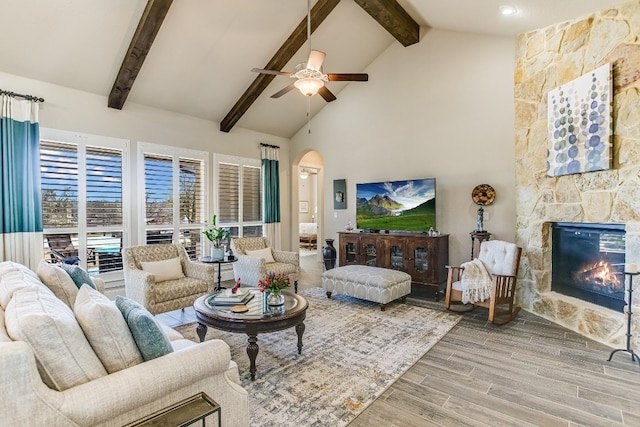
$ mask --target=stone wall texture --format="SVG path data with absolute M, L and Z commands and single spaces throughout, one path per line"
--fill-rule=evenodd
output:
M 516 298 L 519 304 L 530 311 L 615 348 L 626 348 L 626 315 L 551 291 L 551 222 L 611 223 L 626 224 L 626 262 L 640 263 L 640 1 L 633 1 L 617 8 L 604 10 L 584 18 L 558 24 L 519 35 L 517 44 L 515 80 L 515 111 L 517 243 L 524 249 Z M 548 92 L 607 63 L 611 63 L 613 71 L 613 130 L 612 147 L 613 167 L 609 170 L 549 178 L 546 174 L 547 138 L 547 98 Z M 640 347 L 640 276 L 637 276 L 631 309 L 633 313 L 632 346 L 637 352 Z

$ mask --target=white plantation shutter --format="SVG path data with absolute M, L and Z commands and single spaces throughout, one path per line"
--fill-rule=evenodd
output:
M 239 158 L 221 155 L 216 157 L 217 167 L 217 212 L 219 224 L 230 229 L 232 237 L 262 236 L 261 177 L 260 160 Z
M 41 141 L 40 148 L 43 224 L 44 229 L 77 227 L 78 223 L 78 145 L 49 141 Z
M 66 262 L 76 262 L 93 274 L 116 272 L 114 279 L 121 277 L 122 263 L 121 250 L 124 244 L 126 200 L 123 190 L 125 184 L 124 169 L 127 141 L 89 135 L 81 135 L 63 131 L 43 130 L 40 146 L 41 174 L 45 257 L 51 261 Z
M 143 244 L 167 243 L 178 242 L 184 246 L 190 258 L 195 259 L 204 256 L 203 239 L 202 231 L 206 200 L 205 193 L 206 173 L 208 153 L 185 150 L 177 150 L 171 147 L 142 143 L 141 148 L 143 153 L 144 183 L 145 192 L 144 199 L 145 224 L 144 229 Z

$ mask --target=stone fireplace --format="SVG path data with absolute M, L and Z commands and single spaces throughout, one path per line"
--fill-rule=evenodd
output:
M 557 222 L 552 224 L 552 260 L 551 291 L 583 300 L 596 305 L 622 312 L 625 305 L 625 235 L 624 226 L 615 224 L 593 224 Z
M 582 19 L 561 23 L 520 35 L 517 40 L 515 75 L 515 115 L 517 244 L 524 248 L 516 299 L 523 308 L 615 348 L 623 347 L 626 340 L 626 314 L 620 311 L 619 303 L 612 308 L 552 289 L 553 267 L 553 223 L 604 224 L 623 230 L 625 242 L 624 256 L 613 257 L 614 276 L 620 278 L 620 263 L 640 263 L 640 108 L 640 42 L 640 2 L 631 2 L 615 8 L 604 10 Z M 610 170 L 554 177 L 546 177 L 546 162 L 548 137 L 547 116 L 547 96 L 549 91 L 608 62 L 613 66 L 613 111 L 612 166 Z M 638 350 L 640 346 L 640 292 L 634 292 L 634 298 L 630 303 L 633 314 L 631 347 Z M 619 295 L 618 284 L 605 291 Z M 597 265 L 591 267 L 592 273 L 600 272 Z

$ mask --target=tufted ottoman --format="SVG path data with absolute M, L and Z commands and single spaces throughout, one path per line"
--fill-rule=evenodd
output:
M 348 265 L 325 271 L 322 275 L 322 288 L 327 292 L 327 297 L 331 298 L 332 293 L 337 293 L 379 303 L 383 312 L 388 303 L 401 297 L 403 302 L 411 291 L 411 276 L 403 272 L 389 269 L 359 265 Z

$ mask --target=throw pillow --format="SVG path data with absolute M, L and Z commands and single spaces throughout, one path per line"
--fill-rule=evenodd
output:
M 109 374 L 138 364 L 144 361 L 138 349 L 126 321 L 115 303 L 98 291 L 85 284 L 84 283 L 78 292 L 73 309 L 79 324 L 93 349 Z
M 257 257 L 264 259 L 266 263 L 271 263 L 275 262 L 270 248 L 263 248 L 265 249 L 253 250 L 247 250 L 246 253 L 247 255 Z
M 168 337 L 151 313 L 138 303 L 130 298 L 118 294 L 115 299 L 116 305 L 121 312 L 131 332 L 137 346 L 145 361 L 160 357 L 173 351 L 170 341 Z
M 60 264 L 60 267 L 66 271 L 72 279 L 76 285 L 78 289 L 84 284 L 88 285 L 95 289 L 96 287 L 91 277 L 88 272 L 81 267 L 76 265 Z
M 156 282 L 178 279 L 185 277 L 183 271 L 179 256 L 175 258 L 160 261 L 148 262 L 140 262 L 143 271 L 153 274 L 155 277 Z
M 29 344 L 33 350 L 42 379 L 50 388 L 60 391 L 85 383 L 106 375 L 106 371 L 87 340 L 71 309 L 67 306 L 47 289 L 43 287 L 39 289 L 26 289 L 16 292 L 7 307 L 5 315 L 6 330 L 13 340 L 23 341 Z
M 69 307 L 72 309 L 78 292 L 78 288 L 73 280 L 70 276 L 64 269 L 57 265 L 51 264 L 44 260 L 41 260 L 36 271 L 39 278 L 51 291 Z

